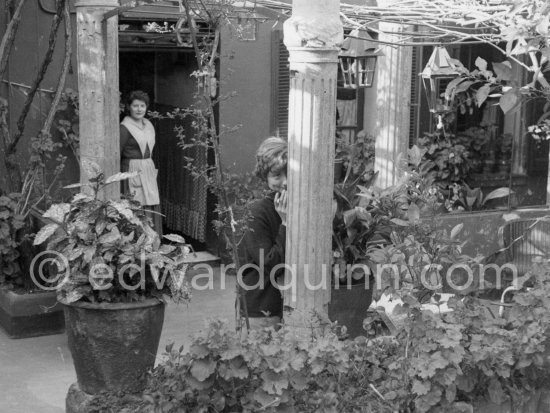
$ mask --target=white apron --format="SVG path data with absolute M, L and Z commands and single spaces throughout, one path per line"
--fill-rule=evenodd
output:
M 158 171 L 155 167 L 153 160 L 150 158 L 145 159 L 130 159 L 129 164 L 129 172 L 139 171 L 139 176 L 129 179 L 129 186 L 130 192 L 134 194 L 134 199 L 144 205 L 156 205 L 160 204 L 159 193 L 157 181 L 157 177 Z M 137 142 L 140 148 L 142 157 L 144 158 L 147 146 L 151 155 L 155 144 L 155 131 L 153 126 L 150 121 L 144 118 L 145 128 L 141 129 L 136 125 L 132 119 L 127 116 L 121 123 L 125 126 Z

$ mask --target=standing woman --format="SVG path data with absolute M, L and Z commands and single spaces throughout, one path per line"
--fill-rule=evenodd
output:
M 128 115 L 122 120 L 120 129 L 121 172 L 141 172 L 135 177 L 122 181 L 122 192 L 129 195 L 133 195 L 133 199 L 141 203 L 145 210 L 154 211 L 146 213 L 152 218 L 154 228 L 162 237 L 162 219 L 160 213 L 160 201 L 157 180 L 158 171 L 155 166 L 151 157 L 155 142 L 155 131 L 151 122 L 145 118 L 150 101 L 149 96 L 144 91 L 132 91 L 126 101 L 126 111 Z

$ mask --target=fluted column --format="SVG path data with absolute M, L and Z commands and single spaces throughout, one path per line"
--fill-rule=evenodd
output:
M 75 5 L 77 14 L 77 47 L 80 132 L 80 155 L 82 161 L 92 161 L 98 164 L 108 176 L 120 171 L 119 127 L 118 42 L 118 19 L 116 15 L 104 21 L 103 17 L 105 13 L 119 6 L 118 0 L 77 0 Z M 105 190 L 104 196 L 109 199 L 115 199 L 119 197 L 120 193 L 119 185 L 110 185 Z M 85 168 L 81 167 L 81 183 L 89 182 Z
M 287 268 L 284 287 L 285 323 L 306 334 L 316 319 L 315 313 L 322 318 L 327 317 L 327 308 L 330 297 L 330 270 L 332 219 L 332 201 L 334 166 L 336 98 L 336 82 L 339 45 L 343 39 L 343 32 L 339 17 L 339 0 L 322 0 L 313 2 L 306 0 L 293 0 L 292 17 L 284 24 L 284 40 L 289 52 L 291 83 L 289 101 L 289 158 L 288 185 L 290 198 L 286 246 L 286 262 Z
M 379 57 L 377 67 L 377 101 L 376 106 L 377 116 L 375 154 L 375 171 L 378 171 L 377 185 L 384 188 L 394 185 L 398 180 L 400 173 L 399 160 L 405 161 L 408 146 L 410 118 L 412 52 L 412 47 L 399 47 L 387 45 L 382 48 L 384 56 Z M 396 34 L 406 28 L 398 24 L 381 22 L 379 26 L 380 34 L 378 39 L 389 43 L 396 42 L 403 37 Z

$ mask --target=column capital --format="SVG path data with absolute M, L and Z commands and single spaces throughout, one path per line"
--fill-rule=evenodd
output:
M 317 0 L 314 2 L 307 0 L 293 0 L 292 16 L 284 22 L 284 43 L 288 48 L 293 47 L 328 48 L 339 47 L 343 40 L 343 27 L 339 16 L 340 0 Z
M 289 63 L 338 63 L 338 54 L 341 48 L 335 47 L 313 48 L 309 47 L 288 47 L 289 55 Z

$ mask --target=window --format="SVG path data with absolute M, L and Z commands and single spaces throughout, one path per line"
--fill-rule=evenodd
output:
M 487 202 L 483 208 L 506 208 L 541 205 L 546 205 L 546 186 L 548 171 L 548 142 L 537 142 L 525 135 L 526 126 L 535 124 L 544 111 L 542 101 L 532 101 L 517 113 L 504 115 L 498 105 L 498 98 L 489 99 L 479 107 L 475 104 L 469 105 L 460 105 L 455 113 L 451 114 L 448 118 L 452 149 L 463 156 L 464 164 L 459 165 L 458 171 L 447 184 L 466 184 L 471 188 L 480 188 L 485 196 L 496 189 L 506 187 L 513 191 L 512 195 Z M 414 48 L 412 68 L 413 72 L 410 133 L 409 144 L 422 143 L 422 137 L 427 133 L 434 132 L 435 120 L 428 110 L 426 98 L 418 74 L 426 64 L 432 51 L 431 46 L 419 46 Z M 475 69 L 475 61 L 478 56 L 488 61 L 488 69 L 492 70 L 492 62 L 499 62 L 506 59 L 497 49 L 489 45 L 478 45 L 446 46 L 451 57 L 459 59 L 469 70 Z

